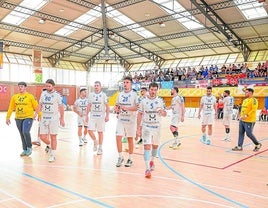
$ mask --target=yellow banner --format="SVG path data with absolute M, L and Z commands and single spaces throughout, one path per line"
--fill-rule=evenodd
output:
M 206 88 L 183 88 L 179 89 L 179 94 L 183 96 L 184 97 L 200 97 L 206 94 Z M 219 93 L 223 94 L 224 90 L 230 90 L 232 96 L 237 97 L 244 97 L 244 93 L 241 94 L 240 89 L 239 91 L 238 87 L 219 87 L 215 88 L 212 88 L 212 95 L 213 93 L 217 98 Z M 254 96 L 257 97 L 267 97 L 268 95 L 268 86 L 255 86 L 254 89 Z M 165 97 L 170 97 L 170 89 L 160 89 L 158 92 L 158 96 Z

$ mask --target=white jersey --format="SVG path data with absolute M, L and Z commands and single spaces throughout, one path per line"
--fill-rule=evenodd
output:
M 203 106 L 202 111 L 203 115 L 210 115 L 215 114 L 214 105 L 215 107 L 216 101 L 216 97 L 214 95 L 210 95 L 210 96 L 205 95 L 203 96 L 202 96 L 201 100 L 201 104 L 203 104 Z
M 176 95 L 176 96 L 172 98 L 171 103 L 172 114 L 179 114 L 180 116 L 181 112 L 181 104 L 185 103 L 184 102 L 184 100 L 182 96 L 178 95 Z
M 88 99 L 87 98 L 83 98 L 79 97 L 78 100 L 77 98 L 74 104 L 76 107 L 78 112 L 79 112 L 83 115 L 81 116 L 86 116 L 86 112 L 88 103 Z
M 94 92 L 94 93 L 89 94 L 88 104 L 92 105 L 91 106 L 90 117 L 93 118 L 104 118 L 106 111 L 106 104 L 108 103 L 108 99 L 107 95 L 103 92 L 97 93 Z
M 155 126 L 155 128 L 159 127 L 160 125 L 161 119 L 161 115 L 159 114 L 159 110 L 163 110 L 165 109 L 165 105 L 163 99 L 157 96 L 153 99 L 151 99 L 147 97 L 141 101 L 139 108 L 139 112 L 141 112 L 143 113 L 142 124 L 146 126 L 147 125 L 151 127 L 151 126 Z
M 131 91 L 127 93 L 123 91 L 124 92 L 120 92 L 118 96 L 116 101 L 116 105 L 124 106 L 126 107 L 130 107 L 137 106 L 138 104 L 138 96 L 136 92 L 132 91 Z M 136 111 L 124 111 L 120 110 L 118 118 L 121 121 L 125 123 L 129 123 L 136 122 L 136 115 L 137 117 Z
M 224 106 L 223 110 L 223 114 L 228 115 L 232 114 L 233 113 L 234 99 L 232 96 L 227 96 L 223 98 L 223 102 Z
M 147 97 L 140 96 L 139 98 L 138 96 L 138 104 L 140 104 L 143 99 Z
M 55 120 L 59 119 L 59 106 L 63 104 L 61 95 L 56 91 L 51 92 L 45 91 L 43 91 L 40 98 L 39 102 L 42 106 L 42 110 L 41 108 L 42 114 L 42 118 L 48 120 Z

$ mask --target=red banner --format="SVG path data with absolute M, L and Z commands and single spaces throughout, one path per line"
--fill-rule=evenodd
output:
M 33 67 L 34 69 L 39 68 L 41 68 L 41 63 L 42 55 L 41 51 L 37 50 L 33 50 Z

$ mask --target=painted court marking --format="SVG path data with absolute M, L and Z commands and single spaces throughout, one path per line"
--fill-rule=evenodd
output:
M 209 189 L 202 185 L 194 181 L 187 177 L 175 170 L 165 162 L 165 161 L 162 157 L 162 156 L 161 152 L 164 146 L 172 140 L 169 140 L 160 145 L 159 150 L 158 148 L 158 153 L 160 161 L 171 171 L 181 178 L 187 181 L 197 187 L 217 197 L 226 201 L 242 208 L 248 208 L 248 206 L 240 203 L 229 198 L 214 191 L 210 189 Z

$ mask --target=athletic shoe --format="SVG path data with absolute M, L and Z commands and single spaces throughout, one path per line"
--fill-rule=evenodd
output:
M 54 155 L 50 155 L 48 161 L 49 162 L 54 162 L 55 160 L 55 156 Z
M 93 149 L 94 152 L 97 151 L 98 147 L 98 141 L 96 140 L 94 140 L 94 144 Z
M 116 167 L 121 167 L 122 163 L 123 163 L 124 159 L 123 157 L 119 157 L 118 160 L 117 164 L 116 162 Z
M 171 144 L 170 143 L 169 148 L 173 148 L 173 147 L 177 146 L 177 143 L 175 142 Z
M 47 145 L 45 149 L 45 152 L 48 153 L 50 152 L 50 147 Z
M 145 173 L 145 177 L 147 178 L 151 178 L 151 171 L 150 170 L 146 170 Z
M 27 150 L 25 152 L 26 156 L 30 156 L 32 153 L 32 148 L 27 148 Z
M 173 147 L 172 146 L 173 150 L 179 149 L 179 148 L 181 144 L 180 142 L 177 144 L 176 143 Z
M 152 172 L 155 168 L 155 165 L 153 161 L 150 161 L 150 169 Z
M 243 148 L 239 146 L 234 146 L 236 147 L 232 148 L 232 151 L 242 151 L 243 149 Z
M 259 144 L 254 146 L 256 147 L 252 150 L 255 152 L 259 151 L 260 147 L 261 149 L 262 144 L 260 142 Z
M 205 144 L 210 145 L 211 144 L 211 140 L 209 139 L 207 139 L 205 143 Z
M 122 143 L 127 143 L 128 141 L 126 137 L 123 137 L 122 139 Z
M 101 148 L 98 148 L 97 155 L 102 155 L 103 152 Z
M 21 157 L 26 156 L 27 156 L 26 151 L 27 150 L 23 150 L 23 151 L 20 155 Z
M 36 140 L 37 141 L 33 141 L 32 144 L 34 145 L 41 146 L 41 145 L 40 141 Z
M 232 140 L 229 138 L 225 138 L 223 139 L 222 140 L 222 141 L 229 142 Z
M 84 143 L 87 143 L 87 141 L 86 137 L 83 137 L 82 140 Z
M 206 143 L 206 136 L 203 135 L 200 140 L 200 142 L 204 143 L 205 145 Z
M 131 159 L 128 159 L 125 165 L 125 167 L 131 167 L 133 163 Z
M 83 139 L 80 139 L 79 144 L 79 146 L 83 146 L 84 144 L 84 143 Z

